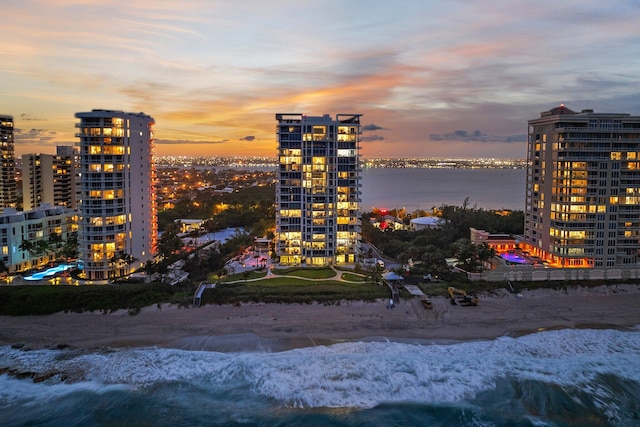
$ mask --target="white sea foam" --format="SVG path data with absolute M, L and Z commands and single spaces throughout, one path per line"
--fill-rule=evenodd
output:
M 78 392 L 89 392 L 97 394 L 105 393 L 116 390 L 130 389 L 127 385 L 115 384 L 110 385 L 95 381 L 85 381 L 74 383 L 66 383 L 53 381 L 49 381 L 38 383 L 17 379 L 5 374 L 0 376 L 0 401 L 2 405 L 7 405 L 18 401 L 22 404 L 31 405 L 40 405 L 48 400 Z
M 0 367 L 22 372 L 56 372 L 67 378 L 77 378 L 76 384 L 64 384 L 51 379 L 37 385 L 3 375 L 0 380 L 5 386 L 0 393 L 0 403 L 44 393 L 63 393 L 74 387 L 98 388 L 110 384 L 136 388 L 145 387 L 160 383 L 189 382 L 214 391 L 240 387 L 285 407 L 371 407 L 384 402 L 417 402 L 454 403 L 472 399 L 480 393 L 494 389 L 501 378 L 540 381 L 565 387 L 579 386 L 601 397 L 603 402 L 611 402 L 611 391 L 592 382 L 598 375 L 611 374 L 640 384 L 640 331 L 624 332 L 612 330 L 563 330 L 539 333 L 522 337 L 444 345 L 418 345 L 389 342 L 356 342 L 305 348 L 276 353 L 219 353 L 150 348 L 93 353 L 45 350 L 28 352 L 5 348 L 0 349 Z

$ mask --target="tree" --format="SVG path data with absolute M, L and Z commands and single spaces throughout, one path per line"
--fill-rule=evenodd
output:
M 0 261 L 0 275 L 2 275 L 9 272 L 9 269 L 5 263 L 1 258 Z
M 51 245 L 50 245 L 48 240 L 38 240 L 36 243 L 36 252 L 37 254 L 48 255 L 51 251 Z
M 19 246 L 19 248 L 23 251 L 28 252 L 29 256 L 31 257 L 35 256 L 36 252 L 36 247 L 35 243 L 29 240 L 24 240 L 24 238 Z
M 176 231 L 173 229 L 164 232 L 159 240 L 158 245 L 158 251 L 163 257 L 168 258 L 183 247 L 183 243 L 181 239 L 177 235 Z
M 477 248 L 469 239 L 465 238 L 461 238 L 452 243 L 452 251 L 454 255 L 467 271 L 475 271 L 477 264 Z
M 144 270 L 146 274 L 150 276 L 154 273 L 156 272 L 157 268 L 156 264 L 152 261 L 151 260 L 147 260 L 146 264 L 145 262 Z
M 54 232 L 49 235 L 47 240 L 54 253 L 57 257 L 61 252 L 63 240 L 60 234 Z
M 420 258 L 423 264 L 424 273 L 430 274 L 434 277 L 436 276 L 440 276 L 449 271 L 449 267 L 448 266 L 445 258 L 441 250 L 431 245 L 426 247 L 423 253 Z
M 49 243 L 45 240 L 39 240 L 35 242 L 23 239 L 19 247 L 22 250 L 28 252 L 30 260 L 39 257 L 42 253 L 46 254 L 50 251 Z
M 47 239 L 50 245 L 57 251 L 61 247 L 63 242 L 62 237 L 60 234 L 54 232 L 54 233 L 49 234 L 49 238 Z
M 109 275 L 112 279 L 116 277 L 116 270 L 118 261 L 118 257 L 115 255 L 109 259 Z
M 78 257 L 78 244 L 77 235 L 78 234 L 74 233 L 68 236 L 63 245 L 62 250 L 62 254 L 65 258 L 69 259 L 73 259 Z
M 495 249 L 489 246 L 487 242 L 482 242 L 477 248 L 477 255 L 478 259 L 482 264 L 482 266 L 496 255 Z
M 121 253 L 120 256 L 120 260 L 125 264 L 128 266 L 129 266 L 138 260 L 130 254 L 126 253 Z
M 384 269 L 379 263 L 376 263 L 374 267 L 373 271 L 371 275 L 372 282 L 376 284 L 380 283 Z
M 129 266 L 138 259 L 129 254 L 123 252 L 117 255 L 115 253 L 114 256 L 109 259 L 109 263 L 110 269 L 113 273 L 113 277 L 121 276 L 122 275 L 129 271 Z

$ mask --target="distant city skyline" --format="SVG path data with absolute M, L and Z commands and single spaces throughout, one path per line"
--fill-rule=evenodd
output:
M 0 114 L 14 116 L 16 157 L 26 153 L 55 153 L 55 146 L 76 143 L 75 113 L 95 108 L 142 112 L 155 117 L 156 155 L 275 156 L 276 148 L 274 117 L 276 111 L 320 115 L 337 111 L 362 114 L 362 157 L 524 158 L 526 154 L 527 121 L 562 103 L 572 109 L 640 114 L 640 64 L 632 59 L 640 55 L 640 7 L 632 1 L 605 3 L 598 1 L 533 2 L 498 0 L 489 3 L 408 0 L 399 7 L 390 2 L 357 0 L 308 3 L 283 0 L 269 2 L 173 1 L 150 3 L 99 0 L 88 3 L 71 0 L 30 0 L 3 5 L 3 35 L 0 101 Z

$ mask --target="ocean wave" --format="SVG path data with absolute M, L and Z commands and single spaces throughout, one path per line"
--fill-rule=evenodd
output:
M 403 402 L 455 403 L 469 401 L 496 390 L 507 379 L 521 383 L 549 384 L 578 396 L 586 393 L 613 413 L 618 410 L 610 405 L 617 386 L 610 387 L 601 379 L 615 377 L 618 384 L 640 385 L 640 332 L 609 330 L 567 330 L 543 332 L 516 338 L 504 337 L 490 341 L 422 345 L 391 342 L 353 342 L 302 348 L 275 353 L 259 352 L 224 353 L 156 348 L 142 348 L 92 352 L 73 350 L 49 350 L 23 351 L 8 347 L 0 348 L 0 368 L 7 372 L 0 377 L 0 405 L 9 405 L 17 401 L 28 401 L 30 396 L 59 395 L 84 387 L 84 392 L 96 392 L 106 387 L 124 387 L 143 391 L 160 385 L 186 383 L 217 393 L 233 390 L 242 395 L 265 399 L 282 408 L 371 408 L 383 403 Z M 26 379 L 17 379 L 16 372 L 55 373 L 38 384 Z

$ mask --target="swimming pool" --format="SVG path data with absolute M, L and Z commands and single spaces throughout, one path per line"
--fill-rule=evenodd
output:
M 508 252 L 500 255 L 500 257 L 509 262 L 519 264 L 533 264 L 533 262 L 528 258 L 520 254 L 513 252 Z
M 34 281 L 41 280 L 49 278 L 53 276 L 58 273 L 65 271 L 76 266 L 72 264 L 61 264 L 57 266 L 49 268 L 43 271 L 35 273 L 29 276 L 25 276 L 23 280 Z

